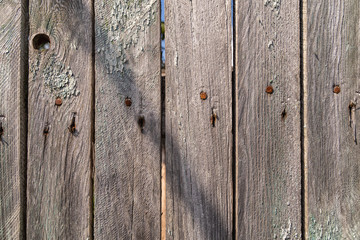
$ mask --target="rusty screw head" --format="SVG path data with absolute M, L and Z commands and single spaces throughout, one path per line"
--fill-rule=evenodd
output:
M 207 98 L 207 93 L 203 91 L 200 92 L 200 97 L 202 100 L 206 100 Z
M 59 96 L 57 99 L 56 97 L 55 105 L 57 106 L 61 106 L 62 104 L 62 100 Z
M 335 85 L 333 89 L 333 92 L 337 94 L 340 93 L 341 89 L 340 89 L 339 85 Z
M 274 92 L 273 87 L 270 85 L 266 87 L 266 93 L 271 94 Z
M 125 105 L 129 107 L 133 104 L 132 103 L 131 98 L 127 97 L 125 99 Z

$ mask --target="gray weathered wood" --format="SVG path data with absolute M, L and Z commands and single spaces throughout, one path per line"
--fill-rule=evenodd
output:
M 231 1 L 202 1 L 198 0 L 186 1 L 169 0 L 165 2 L 166 31 L 166 130 L 165 134 L 166 142 L 166 158 L 167 224 L 166 235 L 168 239 L 231 239 L 233 230 L 232 191 L 232 104 L 231 64 L 232 60 L 231 45 Z M 206 101 L 201 99 L 199 94 L 203 91 L 207 93 Z
M 22 239 L 24 227 L 23 220 L 24 203 L 23 184 L 23 168 L 26 157 L 26 152 L 24 140 L 26 135 L 26 128 L 24 123 L 25 111 L 23 102 L 24 81 L 22 67 L 21 48 L 25 40 L 22 24 L 22 19 L 24 19 L 20 0 L 5 0 L 0 2 L 0 104 L 0 127 L 1 125 L 0 134 L 0 239 Z
M 96 116 L 95 137 L 96 141 L 95 154 L 95 239 L 160 239 L 160 173 L 161 162 L 160 153 L 161 134 L 160 43 L 160 0 L 131 1 L 121 0 L 100 1 L 96 0 L 95 5 L 96 71 Z
M 236 181 L 236 239 L 301 239 L 301 166 L 300 121 L 300 50 L 299 1 L 295 0 L 285 1 L 267 0 L 265 1 L 236 1 L 235 11 L 236 37 L 235 41 L 236 97 L 237 136 L 236 145 L 237 172 Z M 264 91 L 270 84 L 273 88 L 273 94 L 269 94 Z
M 27 214 L 27 239 L 87 239 L 91 237 L 91 180 L 91 132 L 92 124 L 91 109 L 92 99 L 92 5 L 90 0 L 61 1 L 45 0 L 30 0 L 30 15 L 29 86 L 29 126 L 28 149 Z M 40 50 L 34 49 L 33 39 L 39 33 L 48 34 L 51 42 L 48 51 L 44 45 Z M 76 130 L 73 134 L 68 130 L 74 116 L 72 112 L 76 112 L 75 118 Z M 56 106 L 55 102 L 57 97 L 62 97 L 62 106 Z M 49 134 L 45 134 L 46 128 Z
M 307 149 L 305 158 L 308 162 L 307 172 L 308 176 L 307 190 L 308 194 L 308 209 L 306 230 L 308 239 L 360 239 L 360 148 L 359 143 L 360 115 L 358 110 L 360 105 L 360 84 L 359 49 L 360 37 L 359 32 L 360 24 L 359 20 L 360 4 L 358 0 L 340 1 L 323 1 L 307 0 L 307 9 L 306 47 L 307 83 L 305 102 L 307 109 L 306 115 L 307 127 Z M 339 85 L 341 90 L 337 95 L 333 90 L 335 85 Z M 357 102 L 357 106 L 349 107 L 351 103 Z

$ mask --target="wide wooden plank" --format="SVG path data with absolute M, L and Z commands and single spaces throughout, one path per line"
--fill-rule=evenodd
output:
M 91 237 L 91 170 L 92 86 L 92 1 L 88 0 L 59 1 L 45 0 L 30 0 L 30 19 L 29 102 L 28 170 L 27 193 L 27 239 L 87 239 Z M 44 34 L 49 36 L 50 43 L 47 43 L 46 35 L 37 35 Z
M 96 71 L 96 89 L 95 170 L 95 239 L 160 239 L 160 208 L 161 194 L 160 190 L 161 164 L 161 120 L 160 29 L 160 0 L 131 1 L 121 0 L 114 0 L 104 1 L 96 0 L 95 5 Z
M 236 180 L 236 239 L 301 239 L 301 181 L 300 80 L 300 44 L 299 1 L 295 0 L 285 1 L 267 0 L 265 1 L 236 1 L 235 10 L 235 45 L 236 115 L 236 148 L 237 171 Z
M 360 116 L 359 112 L 360 98 L 360 83 L 359 76 L 360 72 L 359 51 L 360 37 L 359 32 L 360 24 L 359 20 L 360 4 L 358 0 L 338 1 L 322 1 L 308 0 L 304 8 L 308 11 L 305 19 L 308 26 L 304 29 L 306 33 L 306 46 L 307 83 L 305 101 L 307 108 L 306 116 L 307 148 L 306 154 L 308 179 L 307 184 L 307 219 L 306 231 L 308 239 L 360 239 L 360 177 L 360 165 L 359 128 Z
M 23 71 L 24 62 L 21 57 L 24 51 L 21 51 L 26 37 L 22 21 L 24 17 L 20 0 L 5 0 L 0 2 L 0 105 L 0 239 L 22 239 L 24 230 L 23 218 L 24 212 L 24 201 L 25 197 L 23 185 L 24 175 L 24 165 L 26 158 L 26 145 L 24 141 L 26 137 L 26 114 L 24 106 L 24 89 L 25 85 Z
M 231 239 L 233 231 L 233 204 L 232 170 L 233 156 L 232 145 L 233 140 L 232 129 L 232 97 L 231 68 L 232 64 L 231 39 L 231 1 L 203 1 L 199 0 L 185 1 L 169 0 L 165 2 L 166 64 L 166 123 L 166 191 L 167 196 L 166 203 L 167 224 L 166 235 L 168 239 Z

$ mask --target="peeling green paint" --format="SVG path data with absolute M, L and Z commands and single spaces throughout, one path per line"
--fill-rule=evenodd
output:
M 275 13 L 277 17 L 280 13 L 281 4 L 281 0 L 265 0 L 264 2 L 264 6 L 266 7 L 270 7 L 273 12 L 275 12 Z
M 77 89 L 77 81 L 75 76 L 70 67 L 71 66 L 66 66 L 61 62 L 56 60 L 56 56 L 52 56 L 49 61 L 47 65 L 44 69 L 43 74 L 44 83 L 46 92 L 62 98 L 69 98 L 72 96 L 77 96 L 81 93 Z
M 312 240 L 342 240 L 343 238 L 342 239 L 341 227 L 339 226 L 339 222 L 337 218 L 336 220 L 335 214 L 326 214 L 327 216 L 327 220 L 325 224 L 321 222 L 317 221 L 317 219 L 313 216 L 310 217 L 309 226 L 309 239 Z
M 132 0 L 128 1 L 122 0 L 117 0 L 113 2 L 113 6 L 110 13 L 101 20 L 101 26 L 97 35 L 106 36 L 103 39 L 105 48 L 97 46 L 97 53 L 104 54 L 105 66 L 108 73 L 119 72 L 124 73 L 126 64 L 128 60 L 125 53 L 132 47 L 132 55 L 136 57 L 144 52 L 144 48 L 135 48 L 141 37 L 141 32 L 144 32 L 151 24 L 155 22 L 158 12 L 158 2 L 155 0 L 146 0 L 136 1 Z M 105 6 L 103 3 L 103 9 Z

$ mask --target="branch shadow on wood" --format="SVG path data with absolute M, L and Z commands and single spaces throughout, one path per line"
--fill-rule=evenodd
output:
M 207 228 L 200 227 L 200 232 L 203 239 L 208 239 L 209 236 L 212 239 L 230 239 L 232 236 L 232 223 L 230 224 L 226 221 L 226 216 L 221 216 L 220 211 L 216 208 L 203 190 L 196 176 L 192 176 L 191 185 L 192 183 L 192 192 L 198 194 L 206 209 L 207 216 L 212 216 L 212 218 L 202 222 L 207 222 Z M 141 93 L 133 78 L 133 72 L 125 66 L 126 75 L 107 74 L 108 82 L 116 86 L 116 91 L 123 93 L 130 90 L 125 86 L 132 86 L 132 92 L 136 92 L 140 95 L 135 98 L 142 99 Z M 151 137 L 151 141 L 156 144 L 161 143 L 161 139 L 158 139 L 157 136 L 161 137 L 161 133 L 153 134 L 152 130 L 146 128 L 150 126 L 156 126 L 158 123 L 154 116 L 156 113 L 147 112 L 145 119 L 146 122 L 143 133 L 144 137 Z M 197 206 L 193 204 L 192 199 L 182 198 L 181 189 L 172 187 L 173 195 L 181 199 L 182 203 L 191 215 L 193 219 L 194 224 L 196 224 L 196 218 L 201 218 L 201 216 L 196 216 L 195 209 L 196 211 Z M 103 54 L 98 54 L 94 46 L 93 51 L 95 61 L 96 71 L 101 71 L 106 72 L 107 68 L 105 64 L 107 60 L 105 59 Z M 168 139 L 167 141 L 172 143 L 172 154 L 174 155 L 174 159 L 181 159 L 180 154 L 179 146 L 172 135 L 168 132 L 163 133 Z M 160 89 L 161 75 L 161 45 L 160 34 L 159 36 L 159 46 L 157 47 L 159 58 L 159 64 L 158 85 Z M 131 113 L 131 121 L 138 122 L 138 116 L 144 114 L 145 108 L 140 111 L 133 110 Z M 71 20 L 69 17 L 67 23 L 71 31 L 77 31 L 78 29 L 72 18 Z M 110 38 L 106 31 L 101 31 L 101 39 L 106 39 L 110 43 Z M 167 164 L 166 169 L 167 179 L 169 179 L 173 171 Z M 98 24 L 97 16 L 95 16 L 94 32 L 102 28 Z M 146 230 L 137 229 L 138 233 L 134 232 L 135 236 L 144 236 L 144 231 Z M 161 185 L 161 173 L 159 170 L 158 174 L 158 184 Z M 180 236 L 173 236 L 174 238 L 181 239 L 183 232 L 181 233 L 176 233 Z M 159 90 L 158 102 L 161 103 L 161 90 Z M 116 206 L 116 209 L 108 209 L 108 211 L 113 211 L 124 206 Z M 160 226 L 160 219 L 161 213 L 159 210 L 158 217 L 158 223 Z M 160 108 L 160 106 L 150 106 L 150 109 L 155 109 Z M 118 99 L 114 99 L 114 101 L 119 101 L 118 105 L 125 104 Z M 158 162 L 160 171 L 161 169 L 161 158 Z M 175 162 L 173 164 L 182 165 L 185 163 Z M 119 215 L 119 222 L 115 223 L 118 225 L 122 224 Z M 126 229 L 126 231 L 134 231 L 132 228 L 130 229 Z M 144 189 L 133 189 L 137 191 L 141 191 Z M 97 70 L 98 66 L 102 68 L 102 70 Z M 95 92 L 95 99 L 99 93 Z M 117 170 L 115 169 L 111 169 L 111 173 Z M 94 205 L 94 210 L 96 213 L 96 205 Z M 110 114 L 109 118 L 110 122 L 112 117 Z M 97 83 L 97 79 L 95 79 L 95 86 Z M 134 131 L 138 131 L 138 129 L 131 129 Z M 161 151 L 159 148 L 159 155 L 161 155 Z M 102 163 L 95 163 L 96 166 Z M 95 37 L 100 37 L 95 33 Z M 226 200 L 232 202 L 230 198 Z M 198 228 L 200 226 L 194 226 L 194 228 Z M 119 172 L 115 175 L 120 176 Z M 186 160 L 190 162 L 191 158 Z M 108 186 L 110 189 L 114 186 Z M 181 229 L 185 231 L 190 231 L 185 229 Z M 89 12 L 93 12 L 90 8 Z M 97 178 L 96 174 L 92 174 Z M 96 231 L 96 226 L 93 227 Z M 110 175 L 106 177 L 113 177 Z M 93 106 L 96 110 L 96 106 Z M 98 114 L 96 111 L 96 117 Z M 167 185 L 171 184 L 167 182 Z M 94 196 L 96 191 L 94 190 Z M 113 221 L 111 224 L 115 224 Z

